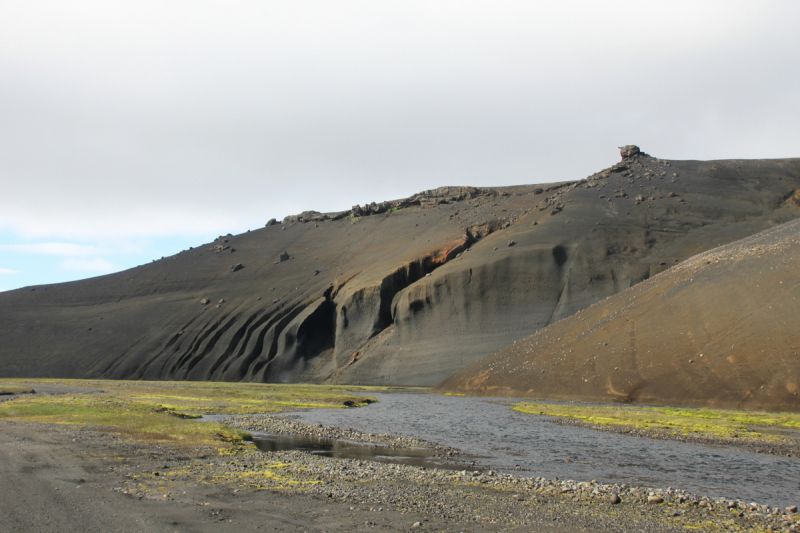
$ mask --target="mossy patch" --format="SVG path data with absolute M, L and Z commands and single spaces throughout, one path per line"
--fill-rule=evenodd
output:
M 343 408 L 365 406 L 378 400 L 352 393 L 356 391 L 381 390 L 378 388 L 306 385 L 217 383 L 201 382 L 159 382 L 92 380 L 24 380 L 25 384 L 52 383 L 103 390 L 89 394 L 52 395 L 35 397 L 22 397 L 0 404 L 0 419 L 91 426 L 144 441 L 167 441 L 191 444 L 227 443 L 227 445 L 239 445 L 251 438 L 248 433 L 220 424 L 196 421 L 204 414 L 240 414 L 273 413 L 301 408 Z
M 651 431 L 660 431 L 685 436 L 721 437 L 728 439 L 760 439 L 772 441 L 785 440 L 780 436 L 770 432 L 776 430 L 800 430 L 800 414 L 792 413 L 776 413 L 741 411 L 704 408 L 646 407 L 634 406 L 571 404 L 560 404 L 524 402 L 514 405 L 513 410 L 525 413 L 575 419 L 590 425 L 604 427 L 622 426 Z
M 27 394 L 31 394 L 35 392 L 35 390 L 29 387 L 23 386 L 14 385 L 0 384 L 0 395 L 10 395 Z

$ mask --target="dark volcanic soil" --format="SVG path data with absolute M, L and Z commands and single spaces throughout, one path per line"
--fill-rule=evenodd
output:
M 547 531 L 678 532 L 688 527 L 695 530 L 761 531 L 763 527 L 793 527 L 796 517 L 738 501 L 730 511 L 726 503 L 667 491 L 654 495 L 635 488 L 613 488 L 622 495 L 620 504 L 609 501 L 612 488 L 588 482 L 533 480 L 469 472 L 457 473 L 314 456 L 298 452 L 260 453 L 249 447 L 239 450 L 187 446 L 177 447 L 132 442 L 110 435 L 76 427 L 0 422 L 0 532 L 85 532 L 265 531 Z M 655 496 L 664 500 L 647 503 Z
M 100 377 L 134 379 L 297 381 L 363 384 L 433 385 L 458 370 L 542 328 L 636 284 L 696 254 L 800 216 L 800 160 L 667 161 L 631 153 L 622 162 L 584 180 L 561 184 L 496 188 L 449 187 L 423 193 L 405 200 L 332 215 L 307 213 L 261 229 L 227 237 L 121 273 L 70 283 L 25 288 L 0 294 L 0 377 Z
M 696 256 L 654 278 L 569 317 L 453 375 L 434 389 L 440 392 L 612 402 L 632 402 L 774 410 L 800 411 L 800 220 L 795 220 L 745 239 Z

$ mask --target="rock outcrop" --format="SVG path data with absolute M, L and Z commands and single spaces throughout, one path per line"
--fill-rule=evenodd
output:
M 632 145 L 627 145 L 620 148 L 620 153 L 623 159 L 632 158 L 642 153 L 641 152 L 638 146 Z

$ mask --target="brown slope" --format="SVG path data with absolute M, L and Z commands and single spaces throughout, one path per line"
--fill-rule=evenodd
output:
M 78 282 L 30 288 L 0 294 L 0 375 L 220 380 L 294 381 L 299 380 L 382 384 L 433 385 L 459 369 L 543 327 L 633 285 L 689 256 L 800 216 L 800 208 L 790 199 L 800 186 L 800 160 L 742 161 L 661 161 L 642 154 L 629 154 L 622 162 L 585 180 L 564 184 L 486 189 L 445 187 L 394 203 L 355 209 L 352 218 L 306 214 L 285 219 L 284 223 L 225 238 L 125 272 Z M 275 263 L 285 250 L 292 258 Z M 234 272 L 229 266 L 240 263 L 244 267 Z M 201 298 L 210 298 L 211 305 L 200 305 Z
M 796 411 L 800 409 L 800 220 L 795 220 L 742 240 L 696 256 L 659 275 L 557 323 L 474 364 L 443 381 L 434 391 L 473 394 L 607 402 L 623 402 Z

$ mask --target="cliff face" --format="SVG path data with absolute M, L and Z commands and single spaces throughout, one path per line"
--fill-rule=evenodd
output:
M 800 223 L 798 219 L 755 235 L 698 255 L 649 280 L 552 325 L 454 374 L 436 387 L 437 392 L 609 402 L 639 403 L 800 411 Z
M 72 283 L 33 287 L 0 294 L 0 376 L 47 376 L 143 379 L 294 381 L 418 385 L 434 385 L 454 372 L 542 328 L 636 284 L 696 254 L 800 216 L 800 160 L 722 161 L 662 161 L 625 147 L 623 162 L 583 180 L 568 183 L 497 188 L 451 187 L 428 191 L 404 200 L 354 207 L 351 212 L 328 214 L 307 212 L 241 235 L 221 237 L 214 242 L 120 273 Z

